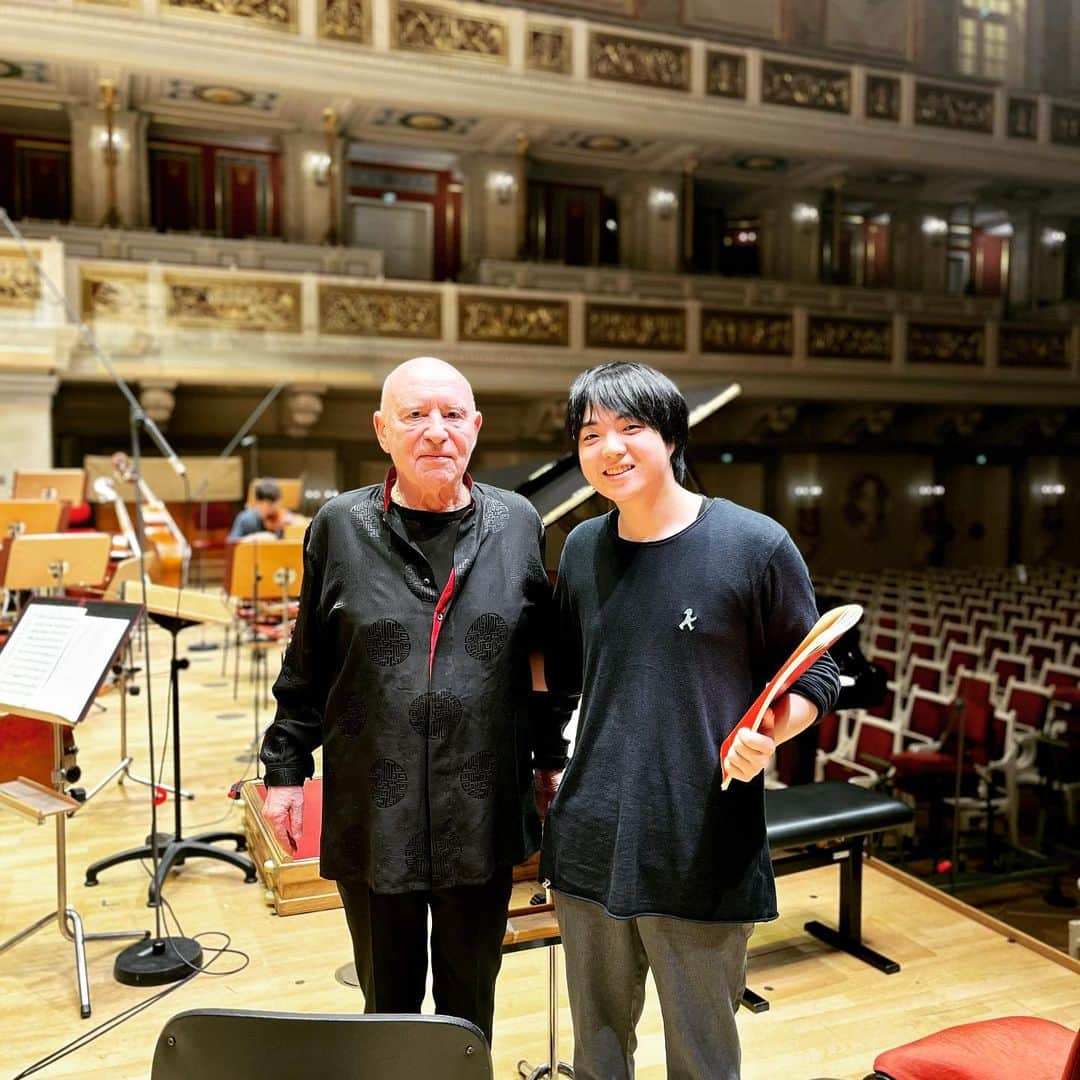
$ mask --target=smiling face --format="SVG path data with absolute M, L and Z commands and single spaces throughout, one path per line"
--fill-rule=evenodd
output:
M 632 502 L 654 500 L 665 487 L 674 482 L 671 460 L 672 445 L 665 442 L 659 432 L 635 418 L 622 416 L 601 408 L 591 408 L 586 414 L 578 439 L 579 463 L 587 481 L 601 494 L 621 507 Z
M 420 358 L 401 365 L 385 380 L 381 408 L 374 415 L 375 430 L 381 447 L 390 455 L 397 472 L 397 483 L 407 505 L 422 509 L 450 510 L 469 500 L 462 481 L 483 419 L 475 408 L 471 386 L 453 366 L 433 358 Z

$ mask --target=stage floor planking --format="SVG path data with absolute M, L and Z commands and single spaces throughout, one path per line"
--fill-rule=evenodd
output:
M 1074 1027 L 1080 1024 L 1080 968 L 1050 959 L 986 925 L 871 862 L 865 873 L 864 935 L 869 945 L 899 961 L 902 971 L 889 977 L 814 940 L 801 929 L 810 918 L 835 925 L 839 874 L 829 867 L 778 880 L 782 919 L 758 928 L 752 939 L 748 984 L 772 1002 L 768 1014 L 739 1013 L 745 1080 L 858 1080 L 870 1071 L 875 1052 L 948 1025 L 1002 1015 L 1032 1013 Z M 347 934 L 340 910 L 278 918 L 264 902 L 262 884 L 245 885 L 239 871 L 200 859 L 174 872 L 164 893 L 189 937 L 223 930 L 252 960 L 245 972 L 222 977 L 205 974 L 86 1048 L 39 1073 L 42 1077 L 146 1078 L 158 1034 L 169 1015 L 193 1007 L 259 1008 L 303 1012 L 347 1012 L 363 1008 L 359 992 L 336 983 L 333 972 L 349 959 Z M 79 1020 L 72 946 L 51 926 L 0 956 L 0 1075 L 6 1078 L 154 991 L 119 985 L 111 977 L 117 942 L 87 944 L 93 1017 Z M 216 822 L 240 830 L 240 805 L 224 798 L 230 784 L 254 772 L 243 756 L 253 735 L 253 691 L 243 667 L 238 701 L 232 699 L 232 672 L 221 676 L 221 652 L 188 654 L 193 664 L 182 676 L 184 783 L 198 797 L 184 804 L 184 831 L 190 835 Z M 148 788 L 115 781 L 68 823 L 69 902 L 81 913 L 87 932 L 154 927 L 153 911 L 145 906 L 147 874 L 130 862 L 103 872 L 97 888 L 82 885 L 88 862 L 142 842 L 149 829 Z M 54 909 L 54 830 L 0 810 L 0 941 Z M 540 1061 L 546 1046 L 546 950 L 536 949 L 506 956 L 498 990 L 494 1052 L 496 1078 L 512 1080 L 519 1060 Z M 119 759 L 119 701 L 114 692 L 99 699 L 106 708 L 75 731 L 84 784 L 91 788 Z M 644 1080 L 664 1077 L 661 1013 L 651 984 L 639 1030 L 638 1075 Z M 165 727 L 168 636 L 152 629 L 153 700 L 160 755 Z M 129 745 L 136 773 L 148 773 L 144 696 L 129 698 Z M 562 1057 L 572 1059 L 572 1037 L 564 987 L 561 1021 Z M 171 828 L 172 800 L 159 810 L 159 830 Z M 226 954 L 210 969 L 229 970 L 236 960 Z M 197 628 L 181 635 L 182 647 L 199 639 Z M 222 939 L 208 936 L 203 943 L 209 949 Z

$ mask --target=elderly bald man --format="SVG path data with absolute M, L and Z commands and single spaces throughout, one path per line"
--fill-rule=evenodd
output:
M 513 866 L 538 849 L 541 817 L 567 753 L 562 729 L 572 704 L 532 689 L 551 592 L 543 561 L 543 525 L 530 503 L 514 493 L 472 482 L 466 471 L 482 422 L 468 381 L 450 364 L 425 356 L 401 364 L 386 379 L 374 424 L 378 441 L 393 463 L 383 483 L 342 494 L 325 505 L 312 520 L 304 544 L 304 579 L 295 631 L 273 690 L 279 707 L 260 749 L 268 791 L 264 812 L 286 850 L 295 850 L 303 830 L 303 781 L 313 775 L 312 751 L 323 745 L 322 876 L 338 881 L 367 1012 L 420 1012 L 426 985 L 429 910 L 435 1011 L 471 1020 L 490 1038 Z

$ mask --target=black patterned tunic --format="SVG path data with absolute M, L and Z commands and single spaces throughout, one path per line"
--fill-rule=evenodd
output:
M 323 744 L 323 814 L 320 869 L 323 877 L 368 883 L 376 892 L 391 893 L 486 882 L 497 867 L 519 862 L 537 850 L 540 830 L 532 793 L 532 750 L 528 710 L 531 681 L 529 654 L 537 648 L 551 593 L 543 561 L 543 525 L 531 504 L 517 494 L 484 485 L 472 485 L 473 504 L 459 524 L 452 576 L 440 594 L 432 569 L 388 497 L 393 473 L 385 483 L 345 493 L 325 505 L 313 519 L 305 539 L 304 578 L 295 632 L 273 690 L 279 706 L 261 751 L 268 785 L 298 784 L 313 774 L 312 750 Z

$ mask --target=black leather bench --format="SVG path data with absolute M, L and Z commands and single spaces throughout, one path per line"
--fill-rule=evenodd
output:
M 862 874 L 865 837 L 897 828 L 911 821 L 914 813 L 908 805 L 889 796 L 844 782 L 834 781 L 766 791 L 766 825 L 774 872 L 777 877 L 827 865 L 840 865 L 840 888 L 838 923 L 836 930 L 816 920 L 805 923 L 804 930 L 830 946 L 847 952 L 889 975 L 899 971 L 899 964 L 862 944 Z M 750 989 L 744 990 L 743 1005 L 755 1013 L 768 1010 L 768 1002 Z

